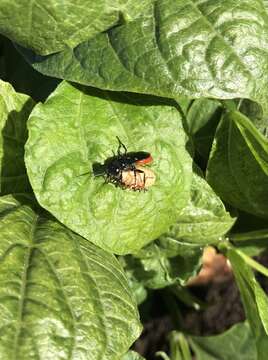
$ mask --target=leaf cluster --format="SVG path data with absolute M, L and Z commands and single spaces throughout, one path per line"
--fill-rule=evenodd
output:
M 268 56 L 268 2 L 260 0 L 148 0 L 137 3 L 133 0 L 99 1 L 89 4 L 84 0 L 56 0 L 28 2 L 24 0 L 2 0 L 0 7 L 0 131 L 0 358 L 4 360 L 69 359 L 136 360 L 144 358 L 130 349 L 142 330 L 138 305 L 145 303 L 153 292 L 159 288 L 178 329 L 169 335 L 170 353 L 158 352 L 163 359 L 191 360 L 193 353 L 197 360 L 265 360 L 268 348 L 268 298 L 255 276 L 254 270 L 268 277 L 268 269 L 251 258 L 267 248 L 268 230 Z M 229 259 L 240 293 L 247 320 L 216 336 L 199 337 L 184 333 L 175 318 L 180 312 L 178 298 L 194 308 L 199 301 L 188 294 L 187 283 L 201 270 L 203 249 L 210 244 Z M 131 152 L 146 151 L 155 159 L 148 165 L 156 177 L 155 184 L 144 193 L 118 187 L 94 173 L 94 166 L 102 165 L 118 150 L 117 136 Z

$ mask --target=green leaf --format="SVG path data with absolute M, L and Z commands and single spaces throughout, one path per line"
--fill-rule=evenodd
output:
M 146 359 L 137 353 L 133 351 L 130 351 L 126 353 L 121 360 L 144 360 Z
M 193 175 L 191 189 L 191 197 L 187 206 L 183 209 L 176 222 L 164 236 L 173 239 L 182 239 L 187 242 L 191 242 L 201 244 L 203 245 L 217 242 L 219 238 L 226 234 L 233 225 L 236 219 L 230 216 L 230 215 L 226 210 L 221 200 L 203 178 L 196 166 Z
M 255 290 L 254 288 L 256 299 L 256 301 L 258 309 L 263 326 L 265 330 L 266 334 L 268 334 L 268 311 L 267 313 L 268 305 L 268 300 L 267 296 L 264 291 L 260 286 L 255 284 Z
M 222 334 L 216 336 L 200 337 L 192 336 L 190 339 L 190 343 L 195 353 L 196 360 L 233 360 L 237 359 L 242 360 L 257 360 L 256 345 L 249 326 L 247 322 L 243 323 L 240 323 L 234 326 L 230 329 Z
M 228 235 L 231 243 L 236 245 L 235 247 L 242 250 L 242 252 L 250 256 L 256 256 L 260 254 L 264 250 L 268 247 L 268 231 L 267 220 L 254 216 L 251 214 L 241 211 L 237 211 L 237 220 L 234 226 Z
M 26 123 L 30 113 L 35 104 L 33 100 L 28 96 L 22 94 L 16 93 L 11 85 L 0 80 L 0 153 L 0 190 L 2 195 L 12 192 L 31 192 L 31 189 L 26 172 L 24 161 L 24 147 L 27 137 Z
M 209 97 L 222 99 L 237 98 L 249 98 L 262 104 L 264 111 L 268 111 L 266 74 L 268 67 L 268 58 L 266 54 L 268 45 L 268 17 L 261 0 L 239 0 L 235 1 L 225 0 L 208 1 L 190 0 L 159 0 L 153 2 L 150 13 L 98 35 L 93 39 L 83 42 L 73 49 L 68 49 L 48 57 L 40 57 L 26 51 L 24 53 L 30 63 L 39 71 L 45 74 L 104 89 L 146 93 L 175 98 L 182 95 L 194 98 Z
M 183 243 L 170 239 L 160 238 L 162 239 L 146 246 L 134 255 L 124 256 L 124 268 L 127 274 L 133 278 L 139 283 L 148 288 L 157 289 L 166 287 L 176 283 L 183 285 L 190 279 L 188 278 L 195 276 L 201 267 L 202 253 L 202 248 L 191 244 Z
M 176 103 L 178 104 L 181 112 L 186 116 L 187 112 L 193 101 L 193 100 L 189 98 L 184 96 L 180 96 L 175 98 Z
M 117 24 L 123 23 L 125 18 L 129 20 L 147 12 L 146 9 L 151 4 L 151 0 L 147 0 L 142 2 L 137 5 L 133 0 L 117 0 L 112 2 L 105 0 L 95 1 L 89 4 L 83 0 L 76 0 L 75 2 L 71 0 L 38 0 L 34 2 L 30 2 L 26 0 L 2 0 L 1 4 L 0 23 L 0 32 L 7 37 L 23 46 L 34 50 L 39 54 L 45 55 L 68 48 L 72 48 L 81 42 L 88 39 L 105 30 Z
M 126 278 L 116 258 L 72 232 L 57 222 L 33 211 L 23 196 L 5 196 L 0 199 L 0 232 L 1 236 L 0 253 L 0 305 L 1 309 L 0 316 L 0 358 L 4 360 L 15 359 L 25 360 L 70 359 L 98 359 L 117 360 L 124 354 L 139 335 L 141 330 L 136 305 L 128 286 Z
M 190 134 L 193 135 L 197 134 L 200 130 L 206 126 L 214 117 L 219 118 L 221 113 L 221 105 L 219 101 L 208 99 L 201 98 L 193 101 L 187 112 L 186 122 L 187 124 L 187 128 Z
M 221 198 L 232 205 L 238 208 L 258 216 L 268 218 L 268 141 L 245 116 L 238 112 L 230 112 L 223 117 L 218 127 L 209 160 L 207 172 L 207 178 L 209 183 Z
M 250 232 L 233 234 L 231 235 L 232 241 L 237 242 L 237 241 L 242 242 L 240 241 L 261 240 L 268 240 L 268 229 L 261 229 L 263 230 L 252 231 Z
M 268 118 L 266 114 L 264 115 L 262 111 L 262 109 L 258 103 L 251 101 L 247 99 L 242 100 L 240 102 L 239 111 L 249 118 L 260 132 L 261 133 L 267 138 L 268 138 Z
M 216 128 L 220 120 L 222 111 L 222 107 L 219 101 L 208 99 L 202 99 L 194 100 L 187 113 L 186 118 L 187 128 L 193 139 L 195 151 L 199 154 L 206 160 L 207 160 L 215 134 Z
M 252 231 L 240 233 L 232 233 L 228 235 L 228 237 L 231 242 L 231 243 L 235 244 L 235 247 L 240 249 L 246 254 L 250 256 L 257 256 L 263 251 L 268 248 L 268 229 L 262 229 L 260 230 Z
M 48 99 L 46 103 L 37 105 L 29 119 L 29 137 L 26 147 L 26 163 L 29 177 L 39 203 L 68 227 L 104 249 L 120 254 L 134 252 L 164 233 L 175 220 L 188 201 L 191 181 L 191 159 L 185 148 L 186 137 L 179 113 L 175 107 L 151 103 L 151 98 L 146 102 L 146 98 L 139 100 L 123 94 L 103 92 L 86 88 L 79 88 L 67 83 L 62 83 Z M 156 183 L 146 192 L 135 192 L 131 190 L 124 190 L 111 184 L 105 184 L 102 176 L 95 177 L 91 166 L 95 164 L 102 164 L 118 150 L 117 135 L 127 147 L 128 151 L 150 151 L 154 160 L 151 168 L 156 176 Z
M 253 272 L 249 266 L 245 261 L 244 257 L 234 248 L 229 248 L 227 252 L 227 256 L 231 263 L 234 274 L 240 291 L 246 314 L 248 320 L 253 334 L 256 340 L 257 351 L 259 360 L 264 359 L 264 354 L 268 349 L 268 320 L 267 315 L 268 301 L 267 296 L 256 280 Z
M 148 293 L 144 285 L 139 279 L 135 277 L 135 269 L 132 268 L 127 265 L 128 261 L 127 260 L 128 256 L 119 256 L 118 259 L 122 267 L 124 268 L 126 276 L 128 280 L 128 283 L 132 293 L 135 298 L 137 304 L 139 305 L 143 303 L 146 300 Z

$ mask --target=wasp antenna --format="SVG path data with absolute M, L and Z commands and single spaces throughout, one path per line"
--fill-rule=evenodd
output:
M 122 142 L 118 136 L 116 136 L 117 140 L 118 140 L 119 146 L 117 151 L 118 155 L 121 155 L 121 150 L 120 152 L 121 147 L 123 147 L 126 155 L 127 152 L 127 148 L 126 147 Z
M 83 176 L 91 173 L 92 172 L 88 172 L 75 176 L 78 177 Z

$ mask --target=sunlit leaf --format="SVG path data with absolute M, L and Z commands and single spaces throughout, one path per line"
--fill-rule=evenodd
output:
M 176 219 L 188 200 L 192 174 L 190 157 L 185 147 L 187 139 L 181 121 L 180 115 L 175 107 L 152 103 L 151 98 L 138 100 L 123 94 L 104 92 L 86 88 L 79 88 L 67 83 L 62 83 L 48 99 L 46 103 L 37 105 L 29 120 L 29 139 L 26 146 L 26 163 L 29 177 L 39 203 L 63 223 L 79 234 L 103 248 L 116 253 L 122 254 L 136 251 L 165 232 Z M 149 151 L 154 160 L 150 167 L 156 176 L 155 184 L 145 192 L 136 192 L 132 190 L 124 190 L 110 183 L 105 185 L 103 176 L 95 177 L 93 166 L 102 164 L 118 150 L 117 135 L 127 147 L 128 151 Z
M 124 354 L 139 335 L 141 329 L 136 305 L 127 283 L 126 278 L 116 258 L 111 254 L 95 246 L 52 219 L 38 213 L 32 209 L 31 199 L 20 196 L 5 196 L 0 199 L 0 235 L 1 239 L 0 250 L 0 324 L 0 358 L 4 360 L 14 359 L 29 360 L 95 359 L 117 360 Z

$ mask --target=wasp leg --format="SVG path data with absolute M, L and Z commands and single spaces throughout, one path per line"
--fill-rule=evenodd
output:
M 137 178 L 136 174 L 138 173 L 143 174 L 143 186 L 145 186 L 145 172 L 141 170 L 134 167 L 133 172 L 134 170 L 135 182 L 134 188 L 136 192 L 137 189 L 139 191 L 143 190 L 140 188 L 136 188 L 137 184 Z
M 146 184 L 146 180 L 145 171 L 143 174 L 143 184 L 144 188 L 143 186 L 143 191 L 146 192 L 147 190 L 145 186 Z
M 105 182 L 104 183 L 106 184 L 110 182 L 112 182 L 112 180 L 110 176 L 108 175 L 106 175 L 105 178 Z

